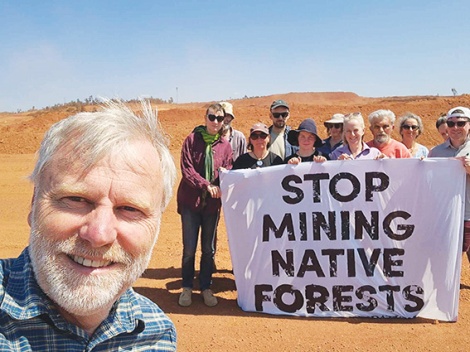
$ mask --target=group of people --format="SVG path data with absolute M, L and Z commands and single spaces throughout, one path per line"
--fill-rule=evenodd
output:
M 60 121 L 51 127 L 42 141 L 31 179 L 34 188 L 28 222 L 31 228 L 29 243 L 18 258 L 0 259 L 0 351 L 107 350 L 176 351 L 176 333 L 174 325 L 156 304 L 132 290 L 132 285 L 147 267 L 158 236 L 162 214 L 171 199 L 176 170 L 167 140 L 149 103 L 142 102 L 142 113 L 137 114 L 121 102 L 109 101 L 99 112 L 83 112 Z M 285 163 L 297 164 L 301 162 L 390 157 L 453 157 L 461 160 L 467 173 L 467 182 L 465 199 L 464 250 L 470 258 L 470 144 L 468 135 L 470 130 L 470 109 L 461 106 L 451 109 L 436 127 L 440 129 L 445 123 L 445 141 L 428 152 L 415 142 L 422 130 L 422 121 L 417 115 L 407 114 L 399 122 L 403 143 L 391 139 L 395 116 L 390 110 L 379 110 L 369 115 L 370 128 L 375 138 L 367 143 L 363 142 L 364 121 L 360 113 L 334 116 L 325 122 L 329 135 L 326 141 L 320 140 L 314 119 L 305 119 L 295 131 L 286 126 L 290 113 L 288 103 L 277 99 L 270 107 L 271 128 L 260 122 L 251 128 L 247 144 L 242 133 L 233 129 L 230 124 L 235 117 L 230 103 L 212 104 L 207 108 L 202 125 L 196 127 L 184 141 L 181 156 L 182 178 L 178 188 L 177 203 L 182 222 L 183 241 L 181 306 L 191 306 L 195 266 L 195 254 L 200 234 L 202 250 L 199 277 L 199 289 L 206 306 L 215 306 L 218 302 L 211 289 L 214 260 L 216 231 L 221 209 L 219 178 L 220 169 L 263 167 Z
M 314 119 L 308 118 L 302 121 L 296 130 L 286 124 L 290 116 L 290 106 L 283 100 L 276 100 L 270 105 L 269 116 L 272 123 L 269 127 L 261 122 L 255 123 L 250 129 L 247 141 L 242 133 L 233 129 L 231 123 L 235 117 L 233 113 L 233 106 L 227 102 L 223 102 L 209 106 L 206 111 L 204 125 L 196 127 L 183 143 L 181 158 L 182 177 L 178 190 L 178 211 L 181 216 L 183 233 L 182 288 L 178 303 L 182 306 L 190 306 L 192 302 L 193 282 L 195 274 L 195 261 L 198 238 L 201 237 L 201 253 L 199 279 L 199 287 L 204 303 L 208 306 L 216 306 L 217 299 L 210 288 L 214 267 L 217 227 L 221 207 L 219 181 L 219 170 L 224 169 L 253 169 L 284 164 L 298 164 L 302 162 L 324 162 L 328 160 L 339 160 L 401 158 L 456 157 L 461 159 L 466 171 L 470 173 L 470 145 L 468 134 L 470 127 L 470 109 L 463 107 L 456 107 L 437 120 L 436 127 L 444 139 L 444 143 L 430 150 L 416 141 L 423 132 L 423 122 L 417 114 L 407 113 L 400 117 L 397 124 L 402 141 L 394 140 L 391 135 L 395 128 L 396 116 L 392 111 L 383 109 L 372 112 L 368 117 L 369 127 L 373 137 L 370 141 L 364 141 L 366 124 L 361 113 L 335 114 L 328 120 L 324 122 L 328 135 L 324 141 L 319 137 Z M 470 259 L 470 178 L 467 174 L 467 185 L 464 240 L 464 250 Z

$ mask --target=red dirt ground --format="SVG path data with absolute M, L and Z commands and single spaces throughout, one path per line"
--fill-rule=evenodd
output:
M 407 349 L 413 351 L 467 351 L 470 343 L 470 265 L 463 259 L 460 296 L 459 318 L 456 323 L 445 323 L 420 319 L 405 320 L 395 319 L 321 319 L 286 317 L 243 312 L 237 305 L 235 287 L 223 218 L 220 224 L 217 258 L 218 271 L 214 276 L 213 288 L 219 299 L 219 306 L 207 308 L 198 296 L 194 297 L 194 304 L 188 308 L 178 307 L 177 300 L 180 291 L 181 231 L 180 219 L 176 211 L 176 203 L 174 198 L 164 216 L 160 237 L 149 268 L 135 286 L 136 290 L 158 303 L 177 325 L 179 351 L 342 351 L 347 349 L 354 351 L 399 351 Z M 38 148 L 43 135 L 51 124 L 76 112 L 72 106 L 63 109 L 34 111 L 17 114 L 0 113 L 0 258 L 17 256 L 27 244 L 29 231 L 26 219 L 31 198 L 32 189 L 26 178 L 32 170 L 35 152 Z M 290 93 L 281 95 L 237 100 L 232 101 L 236 118 L 232 125 L 246 134 L 253 123 L 260 121 L 269 124 L 268 112 L 270 103 L 275 99 L 284 98 L 291 106 L 291 118 L 288 123 L 295 128 L 305 117 L 313 117 L 318 123 L 320 136 L 327 137 L 322 122 L 338 111 L 344 113 L 359 111 L 366 117 L 371 112 L 380 108 L 391 109 L 398 116 L 408 111 L 414 112 L 423 118 L 425 130 L 419 141 L 429 147 L 442 142 L 434 126 L 435 120 L 442 113 L 455 106 L 470 106 L 470 95 L 451 97 L 420 96 L 412 97 L 364 98 L 352 93 Z M 202 123 L 205 110 L 209 103 L 185 104 L 158 106 L 161 123 L 171 138 L 171 150 L 177 163 L 183 140 L 197 124 Z

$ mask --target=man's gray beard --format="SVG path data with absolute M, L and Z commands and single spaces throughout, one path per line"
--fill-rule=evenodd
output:
M 390 136 L 386 135 L 381 135 L 383 136 L 377 136 L 375 139 L 375 141 L 379 144 L 387 143 L 390 139 Z
M 29 251 L 36 279 L 38 283 L 47 296 L 67 312 L 79 316 L 90 315 L 103 308 L 110 308 L 120 295 L 136 281 L 147 267 L 151 257 L 153 246 L 146 252 L 136 258 L 132 257 L 121 249 L 117 251 L 119 255 L 116 261 L 124 264 L 112 272 L 102 275 L 89 276 L 85 277 L 81 274 L 73 271 L 61 264 L 57 253 L 75 253 L 79 255 L 85 255 L 97 251 L 84 249 L 77 252 L 74 242 L 70 238 L 62 241 L 51 241 L 37 232 L 31 231 Z

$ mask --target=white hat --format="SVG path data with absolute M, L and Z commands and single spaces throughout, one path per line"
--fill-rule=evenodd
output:
M 470 109 L 465 107 L 457 106 L 459 107 L 455 107 L 449 110 L 447 114 L 447 119 L 452 118 L 459 118 L 464 117 L 470 120 Z
M 219 104 L 224 108 L 225 114 L 229 114 L 230 115 L 234 118 L 235 118 L 235 115 L 233 113 L 233 107 L 231 103 L 227 102 L 220 102 Z
M 339 113 L 337 113 L 333 115 L 331 119 L 324 122 L 324 125 L 329 124 L 344 123 L 344 115 Z

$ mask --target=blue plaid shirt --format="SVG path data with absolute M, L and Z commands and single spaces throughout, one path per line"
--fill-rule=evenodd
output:
M 131 289 L 127 290 L 114 305 L 106 320 L 104 320 L 91 337 L 82 329 L 64 320 L 55 308 L 53 303 L 44 293 L 36 282 L 30 260 L 27 247 L 17 259 L 0 260 L 0 321 L 0 351 L 176 351 L 176 333 L 174 325 L 158 306 L 148 299 L 136 293 Z

